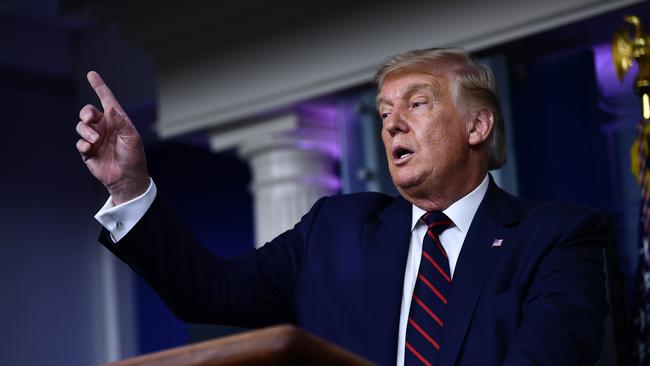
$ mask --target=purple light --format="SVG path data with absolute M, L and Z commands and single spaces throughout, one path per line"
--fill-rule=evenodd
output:
M 338 109 L 330 104 L 325 103 L 307 102 L 301 104 L 296 107 L 296 111 L 302 123 L 306 125 L 319 126 L 323 127 L 327 130 L 332 130 L 332 134 L 327 133 L 316 141 L 308 139 L 300 143 L 302 147 L 308 150 L 317 149 L 325 152 L 336 159 L 340 158 L 341 154 L 341 148 L 338 137 L 339 121 L 343 119 L 339 114 Z
M 633 93 L 634 77 L 638 72 L 638 67 L 635 61 L 633 66 L 624 77 L 622 82 L 618 80 L 615 69 L 612 54 L 611 43 L 597 45 L 593 47 L 595 67 L 598 85 L 601 96 L 607 99 L 622 95 Z

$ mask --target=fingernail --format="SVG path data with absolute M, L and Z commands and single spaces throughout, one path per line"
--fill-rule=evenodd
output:
M 95 132 L 91 132 L 89 135 L 89 139 L 91 143 L 94 143 L 98 141 L 99 135 L 96 133 Z

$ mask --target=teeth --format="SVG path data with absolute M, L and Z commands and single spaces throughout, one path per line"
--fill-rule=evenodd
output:
M 399 158 L 401 159 L 406 157 L 412 154 L 410 153 L 406 153 L 402 154 Z

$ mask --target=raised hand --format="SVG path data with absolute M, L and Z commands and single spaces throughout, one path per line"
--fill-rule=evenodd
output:
M 107 189 L 116 205 L 132 199 L 144 193 L 149 185 L 149 178 L 143 144 L 138 132 L 111 91 L 97 72 L 91 71 L 86 77 L 98 96 L 102 105 L 103 111 L 99 111 L 95 106 L 88 104 L 81 109 L 79 115 L 81 121 L 77 124 L 76 129 L 81 138 L 77 141 L 76 148 L 81 153 L 84 162 L 90 171 Z

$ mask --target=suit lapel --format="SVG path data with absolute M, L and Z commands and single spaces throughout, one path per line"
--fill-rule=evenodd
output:
M 490 178 L 490 184 L 487 192 L 475 215 L 464 242 L 454 274 L 453 283 L 449 300 L 450 305 L 445 316 L 445 334 L 444 345 L 441 349 L 438 365 L 453 365 L 457 358 L 463 342 L 479 296 L 490 271 L 500 252 L 500 248 L 492 248 L 495 239 L 502 239 L 502 245 L 506 246 L 515 229 L 516 217 L 508 201 L 507 195 L 496 186 Z
M 411 206 L 404 198 L 399 197 L 376 217 L 368 219 L 365 223 L 363 245 L 365 297 L 367 306 L 368 314 L 369 335 L 372 359 L 381 364 L 394 364 L 396 357 L 396 353 L 404 275 L 411 233 Z

